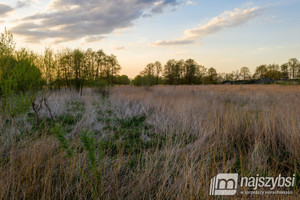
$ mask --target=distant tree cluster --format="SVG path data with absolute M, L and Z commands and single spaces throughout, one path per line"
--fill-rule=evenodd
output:
M 24 62 L 27 62 L 27 67 L 32 66 L 37 70 L 41 77 L 42 83 L 50 88 L 60 88 L 64 87 L 77 89 L 80 92 L 84 86 L 94 86 L 113 85 L 117 84 L 121 85 L 130 84 L 130 79 L 125 75 L 119 76 L 121 68 L 115 55 L 106 55 L 103 50 L 94 51 L 91 49 L 87 49 L 86 51 L 79 49 L 72 50 L 67 48 L 61 51 L 55 52 L 47 47 L 42 55 L 35 54 L 32 50 L 23 49 L 16 51 L 13 36 L 9 31 L 5 30 L 5 32 L 1 34 L 0 41 L 0 80 L 2 87 L 0 87 L 0 95 L 3 90 L 4 82 L 10 80 L 7 74 L 10 73 L 15 75 L 20 73 L 23 75 L 17 78 L 21 84 L 17 87 L 27 87 L 35 82 L 24 82 L 23 80 L 27 75 L 35 79 L 31 72 L 21 68 L 25 66 Z
M 40 58 L 39 63 L 42 64 L 41 68 L 43 75 L 44 79 L 46 80 L 48 85 L 53 86 L 57 88 L 66 87 L 75 87 L 78 91 L 82 90 L 83 86 L 104 85 L 125 84 L 129 84 L 130 82 L 129 78 L 126 75 L 120 76 L 119 75 L 121 68 L 115 55 L 106 55 L 103 50 L 93 51 L 92 49 L 88 49 L 85 51 L 78 49 L 73 50 L 65 49 L 55 54 L 51 49 L 46 49 L 44 53 Z
M 298 79 L 300 76 L 300 62 L 295 58 L 291 58 L 288 62 L 283 64 L 280 67 L 278 64 L 262 65 L 258 66 L 252 75 L 248 67 L 243 67 L 239 70 L 234 71 L 230 73 L 217 73 L 216 69 L 212 68 L 207 68 L 203 66 L 198 64 L 195 60 L 191 59 L 185 60 L 179 60 L 177 61 L 173 59 L 169 60 L 163 67 L 161 63 L 157 61 L 154 63 L 147 64 L 144 70 L 138 75 L 133 79 L 132 83 L 137 86 L 147 85 L 148 86 L 159 84 L 179 85 L 180 84 L 214 84 L 221 83 L 226 81 L 230 81 L 266 79 L 279 80 Z

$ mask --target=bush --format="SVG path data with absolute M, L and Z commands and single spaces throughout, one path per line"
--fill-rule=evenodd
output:
M 18 54 L 18 60 L 12 55 L 2 55 L 0 58 L 0 96 L 1 100 L 0 107 L 1 112 L 5 114 L 9 114 L 11 117 L 15 117 L 17 115 L 28 111 L 29 107 L 32 103 L 38 90 L 42 87 L 43 83 L 40 70 L 34 65 L 31 56 L 23 50 L 23 51 Z
M 118 85 L 129 85 L 130 84 L 130 80 L 127 75 L 121 75 L 123 76 L 119 76 L 115 77 L 115 84 Z
M 133 79 L 132 84 L 136 86 L 152 86 L 156 84 L 156 78 L 154 76 L 150 75 L 143 76 L 139 75 L 137 76 Z
M 102 79 L 103 80 L 96 80 L 88 79 L 90 80 L 85 80 L 84 83 L 85 86 L 92 87 L 106 87 L 108 85 L 107 81 Z

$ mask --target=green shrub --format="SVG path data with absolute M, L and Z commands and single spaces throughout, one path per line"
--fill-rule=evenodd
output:
M 156 84 L 156 77 L 155 77 L 152 75 L 147 75 L 143 76 L 139 75 L 137 76 L 132 80 L 132 84 L 136 86 L 152 86 Z
M 69 140 L 67 140 L 66 135 L 66 133 L 62 128 L 60 124 L 54 124 L 56 125 L 52 128 L 52 132 L 53 132 L 60 143 L 63 150 L 66 152 L 67 156 L 71 157 L 73 154 L 73 149 L 70 147 Z
M 118 85 L 129 85 L 130 84 L 130 80 L 127 75 L 123 75 L 121 76 L 116 76 L 115 79 L 115 84 Z
M 92 168 L 96 168 L 96 159 L 95 155 L 96 147 L 96 142 L 93 133 L 86 130 L 83 130 L 81 135 L 80 139 L 84 146 L 84 148 L 87 152 L 87 157 L 89 161 L 89 163 Z
M 0 110 L 4 115 L 8 115 L 14 117 L 29 110 L 30 105 L 32 104 L 35 98 L 36 93 L 42 86 L 43 82 L 41 77 L 41 73 L 37 66 L 35 66 L 34 61 L 34 54 L 30 53 L 23 49 L 21 51 L 17 52 L 14 51 L 14 44 L 12 36 L 10 32 L 5 31 L 5 33 L 1 34 L 0 43 Z
M 8 114 L 13 117 L 19 114 L 23 113 L 27 111 L 34 100 L 35 95 L 42 86 L 41 72 L 32 62 L 29 58 L 25 57 L 18 60 L 11 56 L 0 57 L 0 89 L 1 105 L 1 109 L 2 113 Z

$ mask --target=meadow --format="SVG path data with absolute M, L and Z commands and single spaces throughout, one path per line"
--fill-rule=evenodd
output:
M 209 196 L 210 179 L 220 173 L 238 173 L 242 176 L 276 176 L 280 174 L 287 176 L 297 175 L 292 195 L 256 196 L 235 196 L 229 199 L 246 199 L 250 197 L 258 199 L 299 199 L 300 157 L 300 85 L 199 85 L 197 86 L 161 86 L 147 87 L 119 86 L 102 89 L 96 88 L 84 88 L 81 96 L 77 91 L 68 89 L 41 91 L 35 100 L 39 109 L 29 111 L 12 119 L 0 114 L 0 199 L 227 199 Z

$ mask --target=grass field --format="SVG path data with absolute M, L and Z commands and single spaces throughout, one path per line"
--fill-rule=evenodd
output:
M 250 196 L 257 199 L 299 199 L 300 159 L 300 86 L 260 85 L 217 85 L 213 86 L 159 86 L 147 88 L 126 86 L 113 87 L 106 91 L 96 89 L 86 88 L 81 97 L 74 91 L 66 90 L 47 92 L 48 108 L 44 105 L 38 113 L 39 119 L 38 124 L 33 111 L 13 119 L 1 115 L 0 128 L 0 199 L 209 199 L 209 186 L 211 178 L 222 172 L 238 173 L 242 176 L 276 176 L 280 174 L 287 176 L 297 175 L 292 195 Z M 236 199 L 245 198 L 249 196 L 235 196 Z

